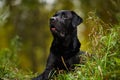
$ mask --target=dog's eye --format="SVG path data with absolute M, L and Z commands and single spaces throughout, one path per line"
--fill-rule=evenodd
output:
M 55 14 L 52 16 L 57 16 L 59 14 Z

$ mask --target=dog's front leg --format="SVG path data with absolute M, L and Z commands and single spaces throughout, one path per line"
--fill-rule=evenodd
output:
M 40 75 L 37 77 L 31 80 L 49 80 L 47 79 L 51 78 L 52 74 L 54 70 L 54 66 L 55 58 L 53 54 L 51 53 L 48 58 L 46 68 L 44 72 Z

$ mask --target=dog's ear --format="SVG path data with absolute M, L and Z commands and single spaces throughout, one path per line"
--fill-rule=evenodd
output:
M 83 22 L 83 19 L 79 16 L 73 11 L 71 11 L 72 15 L 72 23 L 73 27 L 75 27 L 79 25 L 79 24 Z

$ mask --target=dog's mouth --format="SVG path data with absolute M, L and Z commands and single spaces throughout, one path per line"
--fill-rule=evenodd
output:
M 50 29 L 52 33 L 62 37 L 65 37 L 65 32 L 63 31 L 58 30 L 56 27 L 52 26 L 51 27 Z

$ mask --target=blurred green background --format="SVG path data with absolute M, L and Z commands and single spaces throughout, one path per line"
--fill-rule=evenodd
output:
M 6 48 L 10 46 L 10 42 L 15 36 L 19 36 L 20 43 L 20 49 L 17 51 L 19 51 L 17 55 L 19 55 L 18 60 L 20 64 L 19 67 L 23 69 L 24 70 L 30 70 L 34 72 L 41 72 L 44 70 L 47 58 L 49 54 L 49 51 L 50 45 L 52 41 L 52 36 L 49 29 L 49 18 L 57 11 L 62 9 L 72 10 L 74 11 L 84 19 L 84 21 L 85 21 L 88 16 L 88 13 L 92 11 L 94 11 L 98 17 L 104 21 L 106 23 L 112 25 L 118 24 L 120 20 L 120 0 L 0 0 L 0 49 Z M 82 42 L 82 46 L 81 49 L 84 50 L 88 50 L 86 49 L 90 47 L 85 43 L 89 42 L 87 38 L 90 31 L 89 30 L 89 25 L 86 24 L 86 22 L 84 22 L 78 27 L 78 36 L 81 42 Z

